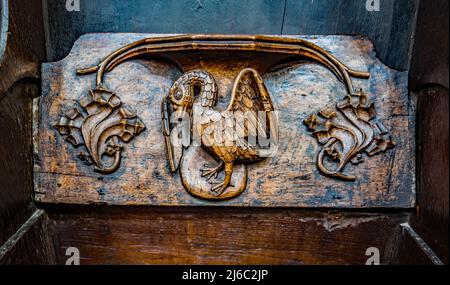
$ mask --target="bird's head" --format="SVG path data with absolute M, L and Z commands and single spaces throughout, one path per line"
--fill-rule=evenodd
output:
M 169 98 L 175 110 L 181 112 L 189 112 L 192 107 L 194 99 L 194 86 L 188 84 L 182 80 L 177 80 L 169 90 Z

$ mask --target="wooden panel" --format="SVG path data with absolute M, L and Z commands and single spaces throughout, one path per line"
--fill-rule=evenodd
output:
M 357 1 L 338 0 L 324 1 L 305 1 L 287 0 L 285 19 L 283 25 L 283 34 L 315 34 L 319 35 L 340 34 L 352 35 L 357 34 L 366 35 L 370 37 L 376 47 L 381 60 L 391 67 L 404 70 L 409 68 L 410 54 L 410 50 L 414 32 L 418 0 L 384 0 L 380 1 L 380 7 L 379 11 L 367 11 L 365 0 Z
M 67 208 L 63 211 L 52 208 L 48 209 L 51 220 L 52 235 L 59 264 L 64 264 L 66 259 L 65 252 L 67 247 L 76 247 L 80 250 L 81 264 L 362 264 L 369 258 L 365 255 L 367 247 L 379 247 L 382 264 L 389 264 L 395 237 L 398 232 L 398 225 L 408 217 L 403 214 L 380 214 L 304 211 L 299 210 L 224 208 L 217 209 L 195 208 L 163 208 L 86 207 L 78 206 Z
M 65 1 L 53 0 L 45 0 L 48 20 L 48 53 L 50 61 L 56 61 L 68 54 L 72 45 L 78 37 L 86 33 L 113 32 L 174 33 L 212 33 L 279 34 L 324 35 L 341 34 L 345 35 L 358 34 L 367 35 L 373 40 L 383 62 L 394 68 L 409 69 L 410 49 L 414 31 L 418 0 L 383 0 L 379 12 L 368 12 L 365 8 L 365 0 L 356 1 L 336 0 L 307 1 L 287 0 L 230 0 L 226 1 L 208 0 L 152 0 L 151 2 L 142 0 L 132 2 L 114 0 L 86 1 L 80 4 L 80 12 L 68 12 L 65 8 Z
M 410 77 L 410 84 L 415 96 L 417 96 L 417 156 L 418 202 L 417 212 L 410 224 L 435 252 L 444 263 L 449 264 L 449 234 L 448 230 L 449 220 L 449 141 L 448 137 L 449 131 L 449 123 L 448 58 L 449 28 L 448 15 L 449 1 L 443 0 L 421 0 L 415 42 L 413 50 Z
M 44 61 L 45 51 L 40 1 L 29 1 L 25 0 L 9 1 L 1 0 L 0 5 L 0 137 L 0 246 L 30 217 L 34 210 L 32 203 L 32 159 L 31 136 L 31 108 L 32 98 L 38 95 L 39 82 L 35 79 L 39 74 L 39 61 Z
M 0 6 L 0 141 L 0 264 L 38 264 L 47 263 L 51 260 L 52 248 L 48 238 L 46 230 L 40 220 L 36 221 L 30 218 L 36 210 L 35 206 L 32 200 L 33 191 L 32 180 L 32 138 L 31 134 L 32 100 L 39 92 L 39 74 L 40 62 L 45 60 L 45 48 L 41 5 L 40 1 L 19 0 L 9 1 L 1 0 Z
M 32 187 L 31 134 L 31 96 L 38 93 L 38 89 L 36 85 L 25 81 L 21 81 L 13 86 L 6 94 L 1 94 L 0 101 L 0 188 L 0 246 L 29 218 L 35 209 L 31 203 L 33 185 Z
M 267 72 L 263 77 L 280 118 L 280 146 L 276 156 L 248 166 L 247 189 L 238 197 L 230 200 L 211 203 L 191 196 L 183 188 L 178 174 L 171 175 L 169 171 L 161 128 L 160 105 L 169 88 L 180 74 L 174 66 L 160 61 L 129 61 L 119 66 L 106 76 L 107 87 L 115 90 L 122 101 L 133 108 L 146 126 L 145 130 L 124 147 L 123 162 L 118 170 L 111 174 L 99 174 L 76 157 L 83 149 L 75 149 L 60 136 L 54 127 L 59 121 L 60 116 L 93 87 L 94 75 L 77 76 L 74 69 L 95 65 L 105 56 L 122 45 L 150 35 L 128 34 L 86 35 L 79 40 L 69 56 L 60 62 L 43 65 L 43 96 L 37 101 L 39 116 L 36 127 L 37 156 L 35 172 L 36 201 L 48 203 L 97 203 L 139 205 L 203 205 L 320 207 L 363 208 L 378 207 L 410 207 L 414 205 L 414 114 L 407 90 L 407 73 L 394 71 L 383 65 L 376 57 L 371 44 L 366 38 L 332 36 L 306 39 L 328 49 L 331 53 L 355 70 L 369 71 L 371 79 L 355 79 L 355 87 L 363 88 L 375 103 L 377 116 L 395 140 L 396 146 L 355 166 L 348 163 L 346 171 L 359 177 L 355 182 L 339 180 L 322 175 L 316 165 L 316 157 L 321 147 L 302 122 L 310 115 L 327 106 L 334 108 L 336 103 L 347 95 L 345 88 L 329 71 L 318 65 L 299 63 Z M 247 54 L 243 65 L 235 58 L 229 63 L 213 60 L 205 55 L 189 54 L 188 70 L 201 67 L 219 77 L 219 92 L 224 96 L 220 101 L 225 107 L 229 98 L 232 79 L 242 67 L 261 62 L 266 63 L 271 61 L 255 55 Z M 253 62 L 251 56 L 255 56 L 258 60 Z M 219 76 L 226 73 L 226 80 Z M 205 153 L 201 157 L 209 158 Z
M 37 210 L 21 227 L 0 250 L 0 261 L 0 265 L 49 265 L 56 264 L 56 258 L 54 254 L 54 250 L 51 237 L 49 234 L 48 219 L 42 210 Z M 2 253 L 1 251 L 6 247 L 7 251 Z
M 393 237 L 390 242 L 389 247 L 387 259 L 389 260 L 391 265 L 434 265 L 433 260 L 436 262 L 434 259 L 433 253 L 429 253 L 429 249 L 426 244 L 421 244 L 418 240 L 422 241 L 420 237 L 415 232 L 411 233 L 412 228 L 407 229 L 410 225 L 407 223 L 398 226 L 398 228 L 392 233 Z
M 0 99 L 5 93 L 14 83 L 23 78 L 28 77 L 39 78 L 39 65 L 45 58 L 45 51 L 44 32 L 41 11 L 41 5 L 40 1 L 16 0 L 18 1 L 1 1 L 3 5 L 9 5 L 8 16 L 2 15 L 2 33 L 5 34 L 1 37 L 0 50 L 4 49 L 4 53 L 0 55 Z M 2 8 L 2 13 L 6 10 Z
M 448 136 L 449 132 L 449 122 L 448 115 L 449 99 L 448 89 L 439 86 L 435 86 L 424 89 L 417 93 L 418 100 L 418 177 L 419 189 L 418 196 L 417 215 L 413 220 L 412 225 L 428 243 L 443 261 L 448 264 L 449 248 L 448 250 L 449 198 L 449 162 L 448 158 L 449 140 Z
M 68 12 L 65 8 L 65 1 L 53 0 L 46 0 L 48 20 L 48 51 L 49 61 L 56 61 L 67 55 L 76 39 L 86 33 L 116 32 L 153 33 L 245 33 L 279 34 L 281 30 L 285 1 L 271 0 L 248 0 L 244 1 L 236 0 L 228 1 L 168 0 L 142 0 L 128 1 L 114 0 L 82 1 L 79 12 Z
M 449 20 L 448 22 L 449 1 L 443 0 L 420 0 L 420 9 L 418 15 L 416 32 L 414 44 L 412 50 L 410 72 L 410 85 L 411 90 L 418 89 L 427 84 L 438 84 L 449 88 Z

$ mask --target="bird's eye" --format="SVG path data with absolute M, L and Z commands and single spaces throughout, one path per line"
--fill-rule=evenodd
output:
M 180 100 L 183 96 L 181 90 L 177 90 L 174 95 L 174 97 L 176 100 Z

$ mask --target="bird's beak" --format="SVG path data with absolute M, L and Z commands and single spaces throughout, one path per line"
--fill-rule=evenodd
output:
M 173 119 L 176 124 L 176 126 L 181 133 L 182 135 L 182 145 L 187 148 L 190 144 L 190 134 L 191 126 L 190 128 L 191 123 L 186 104 L 181 106 L 178 106 L 178 109 L 172 114 L 175 116 Z
M 176 110 L 177 116 L 181 118 L 183 118 L 185 115 L 186 117 L 187 109 L 185 105 L 181 105 L 183 106 L 178 106 Z
M 183 120 L 187 120 L 188 118 L 187 106 L 185 105 L 181 105 L 183 106 L 178 106 L 174 113 L 175 117 L 176 115 L 176 120 L 179 121 Z

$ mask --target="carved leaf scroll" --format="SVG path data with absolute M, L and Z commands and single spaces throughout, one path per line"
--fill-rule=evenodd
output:
M 59 122 L 54 126 L 63 137 L 71 144 L 76 147 L 84 146 L 86 151 L 78 153 L 78 157 L 88 165 L 95 165 L 95 171 L 103 173 L 111 173 L 117 170 L 120 165 L 121 157 L 123 146 L 120 142 L 128 142 L 135 136 L 140 134 L 145 128 L 144 123 L 132 112 L 123 105 L 119 97 L 114 93 L 105 89 L 100 86 L 93 90 L 90 90 L 88 94 L 80 99 L 77 105 L 72 108 L 61 117 Z M 112 161 L 105 158 L 105 155 L 113 158 Z
M 362 163 L 364 160 L 362 152 L 366 152 L 370 157 L 395 146 L 394 142 L 391 138 L 388 132 L 381 122 L 377 121 L 375 108 L 373 103 L 368 103 L 366 94 L 361 91 L 357 93 L 348 95 L 342 100 L 336 104 L 336 108 L 327 108 L 323 109 L 317 114 L 310 115 L 304 122 L 323 146 L 317 156 L 317 165 L 321 172 L 328 176 L 345 180 L 356 180 L 355 176 L 348 175 L 343 172 L 346 165 L 349 161 L 355 165 Z M 335 164 L 333 169 L 331 164 Z

